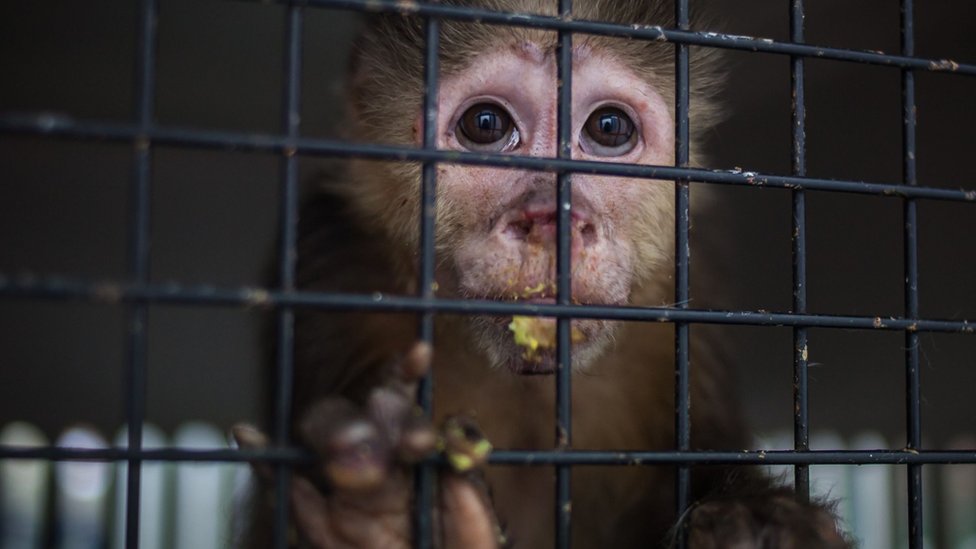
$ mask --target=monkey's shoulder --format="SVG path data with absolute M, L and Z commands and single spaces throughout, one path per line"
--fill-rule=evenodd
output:
M 300 211 L 298 231 L 297 283 L 300 288 L 321 291 L 357 293 L 384 292 L 396 291 L 397 282 L 393 275 L 394 267 L 392 248 L 380 232 L 359 216 L 352 207 L 348 198 L 333 190 L 320 189 L 304 198 Z

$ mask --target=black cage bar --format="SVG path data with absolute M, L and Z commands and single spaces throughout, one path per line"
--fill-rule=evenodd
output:
M 808 373 L 808 334 L 806 326 L 796 326 L 793 331 L 794 375 L 794 448 L 799 451 L 809 450 Z M 797 189 L 792 192 L 793 254 L 793 313 L 802 314 L 807 313 L 806 300 L 806 202 L 804 189 Z M 806 175 L 804 59 L 799 56 L 791 56 L 791 91 L 793 99 L 792 132 L 792 175 L 802 177 Z M 802 0 L 793 0 L 790 13 L 790 37 L 792 42 L 801 44 L 804 40 L 804 6 Z M 809 501 L 809 466 L 797 464 L 795 468 L 794 481 L 798 497 L 803 501 Z
M 435 288 L 434 276 L 435 266 L 435 248 L 436 182 L 437 166 L 434 161 L 423 162 L 421 198 L 420 233 L 421 250 L 419 274 L 419 298 L 433 301 Z M 430 17 L 426 22 L 426 35 L 424 65 L 425 86 L 423 104 L 424 127 L 423 149 L 435 149 L 438 117 L 437 98 L 439 70 L 439 20 Z M 413 527 L 416 538 L 415 543 L 418 548 L 427 549 L 433 546 L 432 535 L 432 513 L 434 468 L 429 464 L 420 464 L 415 475 L 415 509 Z M 418 401 L 426 417 L 431 418 L 433 391 L 433 376 L 429 372 L 418 386 Z M 420 316 L 419 340 L 434 345 L 434 324 L 433 311 L 424 311 Z
M 569 318 L 558 318 L 556 329 L 557 359 L 556 382 L 556 434 L 554 447 L 562 451 L 570 449 L 572 444 L 571 399 L 571 322 Z M 572 198 L 571 171 L 558 171 L 557 176 L 557 232 L 556 303 L 562 307 L 571 304 L 572 289 L 571 284 L 572 279 L 570 249 L 571 245 L 571 212 Z M 558 79 L 557 114 L 557 157 L 563 161 L 571 159 L 572 137 L 572 105 L 571 101 L 572 79 L 572 33 L 565 30 L 558 30 L 557 62 Z M 571 499 L 570 466 L 559 464 L 556 468 L 555 520 L 557 549 L 569 549 L 571 540 Z M 570 19 L 572 15 L 572 0 L 558 0 L 560 19 Z
M 571 0 L 560 0 L 558 17 L 503 13 L 438 4 L 375 0 L 280 0 L 286 11 L 284 78 L 281 132 L 266 134 L 164 126 L 154 121 L 156 82 L 157 0 L 142 0 L 139 17 L 133 118 L 130 123 L 77 120 L 48 113 L 0 113 L 0 134 L 125 143 L 132 147 L 133 167 L 128 279 L 98 283 L 73 276 L 37 276 L 0 272 L 0 298 L 125 304 L 127 314 L 126 419 L 129 448 L 90 450 L 52 447 L 29 449 L 0 446 L 0 459 L 100 460 L 127 461 L 126 547 L 138 547 L 141 461 L 238 461 L 261 459 L 275 464 L 275 498 L 288 502 L 291 470 L 308 464 L 312 457 L 290 446 L 289 433 L 293 368 L 294 311 L 298 309 L 412 312 L 420 317 L 418 338 L 435 346 L 433 320 L 437 313 L 549 316 L 557 318 L 557 431 L 554 452 L 498 449 L 489 459 L 494 464 L 554 467 L 556 478 L 556 547 L 569 547 L 571 519 L 570 472 L 575 465 L 676 465 L 675 507 L 679 516 L 689 507 L 693 466 L 710 464 L 793 465 L 798 497 L 809 499 L 809 466 L 821 464 L 905 464 L 908 477 L 909 547 L 922 548 L 922 467 L 934 464 L 976 464 L 976 451 L 925 449 L 922 444 L 919 334 L 926 333 L 974 334 L 976 326 L 967 320 L 923 318 L 919 310 L 918 202 L 928 200 L 976 204 L 976 190 L 920 186 L 916 174 L 915 72 L 924 71 L 976 77 L 976 64 L 914 57 L 912 1 L 901 0 L 901 51 L 896 55 L 805 44 L 803 0 L 790 0 L 790 42 L 690 30 L 688 0 L 675 0 L 676 28 L 638 27 L 572 19 Z M 141 445 L 146 403 L 147 308 L 152 304 L 270 308 L 275 311 L 277 344 L 273 436 L 276 447 L 260 452 L 198 451 L 177 448 L 145 449 Z M 149 276 L 151 163 L 155 146 L 243 151 L 280 156 L 280 216 L 276 288 L 250 288 L 151 283 Z M 414 296 L 364 296 L 297 291 L 295 277 L 299 182 L 298 161 L 301 156 L 402 160 L 422 163 L 418 294 Z M 557 173 L 558 208 L 557 301 L 552 306 L 441 299 L 434 297 L 436 174 L 440 163 L 512 167 Z M 397 12 L 426 18 L 423 146 L 417 149 L 304 137 L 300 134 L 303 18 L 312 9 Z M 439 32 L 443 19 L 553 29 L 559 35 L 558 152 L 554 159 L 436 151 Z M 669 322 L 675 325 L 675 439 L 673 452 L 574 451 L 571 430 L 570 319 L 589 318 Z M 675 305 L 671 307 L 617 307 L 572 305 L 570 298 L 570 199 L 574 172 L 675 180 Z M 675 166 L 644 166 L 571 160 L 570 111 L 572 40 L 574 32 L 669 42 L 675 45 Z M 794 451 L 697 452 L 691 449 L 689 331 L 702 324 L 792 327 Z M 789 188 L 792 198 L 792 309 L 784 312 L 696 309 L 691 296 L 690 194 L 691 182 L 746 187 Z M 720 171 L 689 167 L 690 54 L 693 46 L 789 56 L 792 99 L 792 162 L 790 175 L 769 175 L 740 170 Z M 852 451 L 809 449 L 808 334 L 810 327 L 904 332 L 907 442 L 904 450 Z M 807 309 L 807 191 L 839 192 L 889 197 L 904 203 L 904 310 L 901 316 L 811 314 Z M 805 63 L 810 58 L 893 67 L 901 72 L 903 179 L 899 182 L 870 183 L 807 177 L 806 153 Z M 431 547 L 433 478 L 443 459 L 432 458 L 417 468 L 414 526 L 417 547 Z M 275 547 L 288 546 L 288 505 L 275 505 Z M 419 402 L 429 416 L 434 388 L 430 376 L 420 384 Z

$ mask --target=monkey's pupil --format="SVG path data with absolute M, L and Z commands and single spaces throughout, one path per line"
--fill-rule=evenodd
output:
M 489 132 L 498 131 L 499 123 L 497 115 L 491 112 L 484 111 L 477 114 L 477 127 L 483 132 Z
M 483 104 L 471 108 L 464 114 L 458 126 L 465 138 L 476 144 L 482 145 L 495 143 L 503 139 L 510 129 L 511 121 L 507 113 L 499 107 Z
M 600 125 L 604 133 L 617 135 L 621 133 L 620 129 L 621 125 L 619 118 L 615 115 L 604 115 L 600 120 Z
M 596 111 L 590 117 L 588 124 L 588 132 L 592 139 L 601 145 L 611 147 L 617 147 L 626 143 L 631 139 L 634 129 L 633 123 L 627 115 L 618 109 L 609 108 Z

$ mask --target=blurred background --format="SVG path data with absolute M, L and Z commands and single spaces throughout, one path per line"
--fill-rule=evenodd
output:
M 0 135 L 0 275 L 61 275 L 96 280 L 123 280 L 126 275 L 126 228 L 132 150 L 129 145 Z M 153 152 L 151 281 L 228 287 L 265 285 L 275 246 L 279 179 L 278 158 L 273 155 L 157 146 Z M 284 8 L 266 3 L 206 0 L 161 0 L 155 116 L 160 125 L 265 133 L 280 131 Z M 137 2 L 106 0 L 99 2 L 3 2 L 0 11 L 0 113 L 47 111 L 85 120 L 131 121 Z M 53 438 L 62 428 L 82 421 L 111 432 L 124 422 L 124 310 L 111 305 L 2 299 L 0 303 L 0 421 L 29 420 Z M 152 305 L 149 314 L 148 420 L 169 431 L 185 421 L 203 419 L 222 428 L 241 420 L 260 421 L 263 411 L 263 326 L 272 316 L 257 309 Z M 896 198 L 808 192 L 809 310 L 814 313 L 896 317 L 903 314 L 902 202 Z M 807 61 L 808 172 L 811 176 L 879 182 L 901 182 L 900 76 L 898 69 L 813 59 Z M 693 220 L 694 242 L 727 242 L 715 257 L 723 285 L 718 293 L 694 280 L 692 307 L 784 311 L 791 307 L 791 196 L 787 190 L 719 186 L 714 189 L 714 209 Z M 904 336 L 901 332 L 810 329 L 810 428 L 848 434 L 877 430 L 900 448 L 904 440 Z M 708 138 L 711 167 L 788 175 L 791 155 L 789 58 L 778 55 L 727 52 L 726 118 Z M 922 201 L 919 206 L 920 301 L 923 318 L 976 320 L 976 210 L 972 204 Z M 976 189 L 976 79 L 945 74 L 917 73 L 919 184 L 947 188 Z M 792 426 L 792 337 L 790 328 L 724 327 L 749 419 L 758 432 L 771 433 Z M 976 414 L 976 336 L 922 333 L 923 436 L 934 445 L 973 431 Z M 307 9 L 304 41 L 302 134 L 315 137 L 335 135 L 346 56 L 359 19 L 348 12 Z M 895 0 L 810 1 L 805 25 L 809 44 L 899 52 L 899 5 Z M 916 8 L 917 55 L 976 63 L 976 4 L 962 0 L 920 1 Z M 765 0 L 713 0 L 707 3 L 722 32 L 788 40 L 788 2 Z M 301 159 L 304 178 L 323 168 L 321 160 Z

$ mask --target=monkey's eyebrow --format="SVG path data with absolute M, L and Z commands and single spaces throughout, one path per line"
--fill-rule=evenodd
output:
M 572 49 L 572 55 L 573 63 L 575 64 L 590 58 L 593 50 L 590 44 L 584 42 L 574 45 Z
M 518 56 L 521 57 L 538 65 L 544 64 L 549 53 L 549 51 L 544 51 L 535 41 L 524 41 L 513 45 L 513 49 Z

